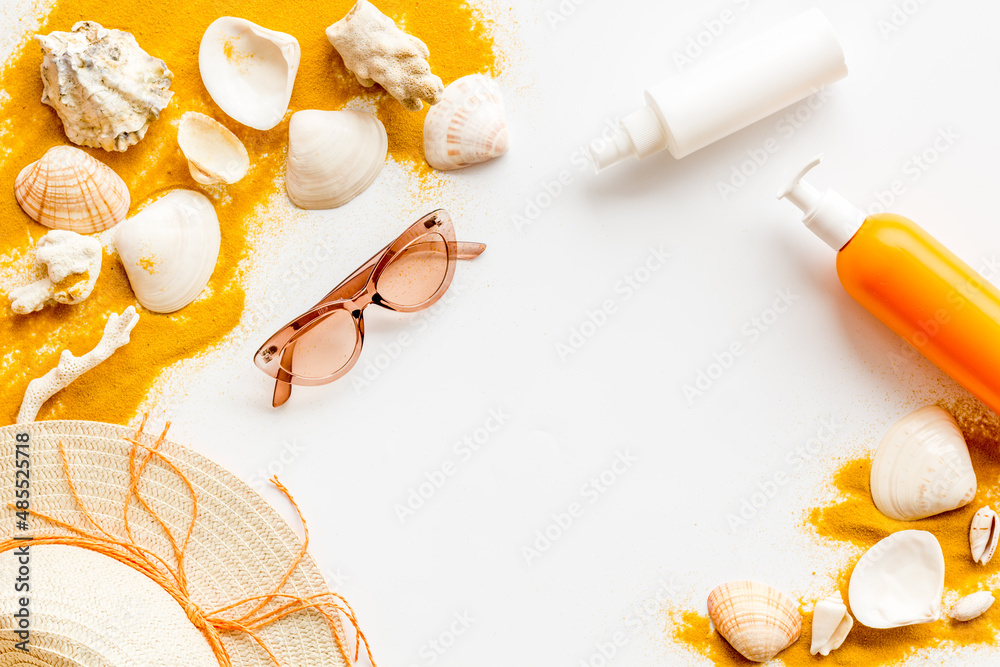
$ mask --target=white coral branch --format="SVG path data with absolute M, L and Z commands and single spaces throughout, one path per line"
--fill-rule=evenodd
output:
M 392 19 L 382 13 L 367 0 L 359 0 L 346 16 L 326 29 L 326 35 L 343 59 L 346 66 L 363 86 L 370 87 L 376 82 L 410 111 L 420 111 L 423 99 L 432 105 L 440 102 L 444 89 L 441 79 L 431 73 L 428 62 L 429 50 L 421 40 L 400 30 Z
M 41 377 L 30 381 L 17 417 L 17 423 L 27 423 L 35 420 L 42 405 L 53 395 L 66 387 L 80 376 L 109 358 L 116 350 L 129 342 L 131 332 L 139 318 L 134 306 L 129 306 L 121 315 L 115 314 L 110 315 L 101 340 L 94 349 L 80 357 L 76 357 L 68 350 L 62 351 L 58 365 Z

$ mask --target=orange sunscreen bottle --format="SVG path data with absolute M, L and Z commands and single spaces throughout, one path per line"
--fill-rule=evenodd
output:
M 820 162 L 818 158 L 802 170 L 779 195 L 805 212 L 804 224 L 837 251 L 837 272 L 842 285 L 852 297 L 921 353 L 996 412 L 1000 413 L 1000 291 L 911 220 L 894 214 L 865 215 L 837 193 L 829 190 L 822 194 L 801 178 Z

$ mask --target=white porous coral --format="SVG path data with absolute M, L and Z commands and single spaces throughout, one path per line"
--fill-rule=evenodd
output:
M 94 349 L 80 357 L 76 357 L 68 350 L 63 350 L 57 366 L 29 383 L 16 420 L 18 424 L 34 421 L 42 405 L 53 395 L 66 387 L 80 376 L 109 358 L 116 350 L 129 342 L 131 332 L 139 319 L 134 306 L 130 306 L 120 315 L 112 312 L 107 321 L 102 338 Z
M 74 25 L 71 32 L 53 32 L 48 35 L 35 35 L 44 52 L 41 73 L 44 86 L 42 102 L 54 108 L 60 117 L 67 137 L 78 145 L 103 148 L 110 151 L 124 151 L 144 137 L 149 125 L 168 103 L 173 93 L 169 90 L 173 75 L 162 60 L 153 57 L 140 48 L 132 34 L 115 29 L 109 30 L 94 22 L 83 21 Z
M 9 296 L 14 313 L 27 314 L 40 310 L 47 305 L 80 303 L 91 294 L 101 269 L 103 251 L 100 242 L 94 238 L 63 230 L 54 230 L 41 237 L 36 248 L 35 265 L 46 270 L 46 276 L 30 284 L 11 290 Z
M 326 35 L 343 59 L 346 66 L 363 86 L 370 87 L 377 82 L 409 111 L 420 111 L 423 99 L 433 105 L 439 101 L 445 89 L 440 78 L 432 74 L 428 62 L 429 50 L 422 41 L 400 30 L 392 19 L 382 13 L 367 0 L 359 0 L 346 16 L 326 29 Z

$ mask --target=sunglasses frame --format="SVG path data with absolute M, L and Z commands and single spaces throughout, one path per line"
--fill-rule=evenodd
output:
M 276 380 L 273 405 L 277 407 L 287 401 L 291 391 L 291 385 L 316 386 L 330 383 L 346 375 L 358 361 L 364 341 L 364 309 L 373 304 L 398 312 L 416 312 L 430 307 L 440 299 L 452 283 L 457 259 L 473 259 L 484 251 L 486 246 L 479 243 L 457 242 L 450 215 L 443 209 L 438 209 L 422 217 L 335 287 L 314 306 L 288 323 L 266 341 L 253 357 L 255 365 Z M 408 305 L 395 303 L 378 293 L 377 283 L 385 269 L 403 252 L 429 235 L 438 235 L 446 241 L 447 265 L 444 277 L 434 293 L 420 304 Z M 350 358 L 340 369 L 325 377 L 303 377 L 292 374 L 289 370 L 296 340 L 332 315 L 346 310 L 354 321 L 356 333 L 355 347 Z

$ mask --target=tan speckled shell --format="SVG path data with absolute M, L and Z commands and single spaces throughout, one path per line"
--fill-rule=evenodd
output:
M 750 581 L 734 581 L 720 585 L 711 592 L 708 598 L 708 612 L 717 630 L 741 655 L 754 662 L 767 662 L 797 640 L 801 631 L 801 615 L 794 601 L 776 589 L 761 583 Z
M 66 230 L 84 234 L 97 232 L 110 228 L 125 219 L 130 205 L 130 194 L 124 181 L 111 169 L 82 150 L 68 146 L 57 146 L 50 149 L 37 161 L 22 169 L 15 181 L 15 196 L 22 209 L 34 220 L 49 228 Z

